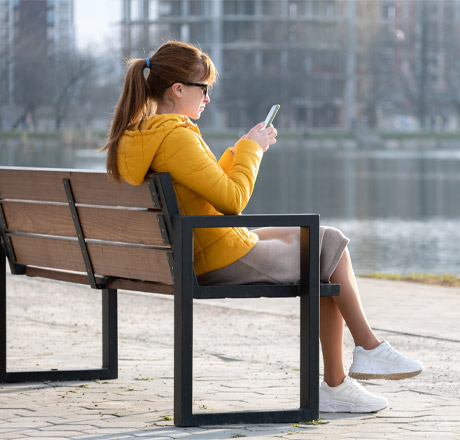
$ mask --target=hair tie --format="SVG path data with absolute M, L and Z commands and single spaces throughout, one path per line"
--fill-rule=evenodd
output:
M 147 64 L 147 68 L 151 69 L 150 68 L 150 60 L 148 57 L 145 59 Z

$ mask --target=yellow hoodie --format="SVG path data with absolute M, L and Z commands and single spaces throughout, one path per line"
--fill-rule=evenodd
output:
M 140 129 L 126 130 L 120 141 L 118 151 L 118 165 L 120 174 L 126 182 L 135 185 L 141 184 L 149 171 L 170 173 L 173 183 L 179 208 L 182 215 L 207 215 L 240 214 L 251 197 L 263 153 L 259 145 L 252 140 L 240 140 L 234 156 L 228 148 L 218 162 L 213 154 L 202 138 L 198 127 L 185 116 L 177 114 L 162 114 L 146 120 L 141 124 Z M 197 276 L 229 265 L 249 252 L 258 241 L 257 235 L 244 228 L 208 228 L 194 230 L 194 265 Z

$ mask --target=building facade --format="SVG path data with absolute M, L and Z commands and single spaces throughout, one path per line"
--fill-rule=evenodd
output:
M 458 117 L 460 106 L 459 61 L 460 0 L 123 0 L 119 0 L 122 8 L 121 37 L 124 55 L 142 56 L 145 50 L 152 51 L 161 43 L 171 38 L 197 43 L 211 55 L 221 75 L 214 96 L 212 125 L 216 127 L 248 127 L 249 121 L 260 120 L 273 102 L 283 105 L 276 122 L 286 128 L 335 128 L 348 129 L 372 127 L 405 129 L 411 126 L 420 128 Z
M 310 0 L 143 0 L 122 0 L 121 36 L 124 55 L 142 56 L 136 48 L 147 48 L 151 51 L 161 43 L 171 38 L 199 44 L 213 59 L 220 73 L 219 84 L 212 96 L 214 103 L 212 125 L 216 127 L 245 127 L 264 118 L 265 114 L 273 103 L 280 103 L 282 108 L 276 120 L 286 128 L 333 126 L 344 126 L 348 117 L 345 90 L 349 85 L 346 80 L 347 47 L 346 40 L 349 1 L 335 0 L 314 1 Z M 349 93 L 348 100 L 354 96 Z
M 8 105 L 8 111 L 3 110 L 0 116 L 4 120 L 8 118 L 17 119 L 19 125 L 23 125 L 28 117 L 42 104 L 41 92 L 52 94 L 59 80 L 53 76 L 58 67 L 75 55 L 75 33 L 73 11 L 73 0 L 0 0 L 0 54 L 5 62 L 1 66 L 0 84 L 1 106 Z

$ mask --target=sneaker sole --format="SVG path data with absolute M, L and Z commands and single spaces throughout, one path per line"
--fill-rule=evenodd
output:
M 349 377 L 356 379 L 362 380 L 371 379 L 378 379 L 395 380 L 399 380 L 408 378 L 413 377 L 421 373 L 422 369 L 417 371 L 400 373 L 382 374 L 361 373 L 353 372 L 349 372 Z
M 328 413 L 357 413 L 355 414 L 374 413 L 379 412 L 387 407 L 387 405 L 383 406 L 379 406 L 375 408 L 370 408 L 367 406 L 356 406 L 352 408 L 348 407 L 340 407 L 340 405 L 334 406 L 333 404 L 331 408 L 323 408 L 319 407 L 319 412 Z

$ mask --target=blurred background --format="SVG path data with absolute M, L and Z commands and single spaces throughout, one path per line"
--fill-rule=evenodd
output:
M 282 104 L 274 125 L 279 129 L 278 143 L 265 155 L 252 201 L 245 212 L 320 212 L 322 223 L 339 227 L 351 238 L 350 247 L 357 272 L 426 272 L 459 274 L 460 213 L 460 0 L 0 0 L 0 165 L 104 169 L 105 157 L 97 151 L 103 145 L 112 114 L 121 90 L 127 58 L 151 56 L 158 45 L 172 38 L 197 44 L 212 57 L 221 75 L 211 94 L 211 104 L 199 122 L 206 140 L 217 156 L 257 122 L 262 121 L 273 103 Z

